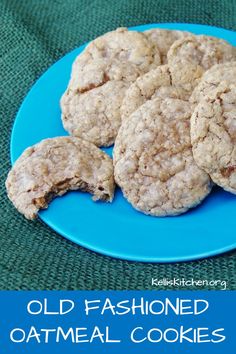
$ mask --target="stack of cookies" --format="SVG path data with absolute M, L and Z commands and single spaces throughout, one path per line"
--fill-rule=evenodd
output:
M 35 217 L 39 209 L 46 208 L 52 197 L 63 194 L 68 190 L 78 189 L 92 193 L 95 199 L 112 201 L 115 184 L 119 185 L 128 201 L 139 211 L 156 216 L 178 215 L 199 204 L 210 192 L 214 183 L 228 191 L 236 194 L 236 86 L 234 79 L 236 72 L 236 49 L 224 40 L 203 35 L 197 36 L 187 32 L 154 29 L 143 32 L 129 31 L 125 28 L 119 28 L 92 41 L 74 62 L 68 87 L 61 100 L 62 120 L 64 128 L 72 136 L 47 139 L 26 150 L 9 173 L 6 184 L 9 197 L 19 211 L 30 219 Z M 114 144 L 113 160 L 99 147 L 107 147 Z

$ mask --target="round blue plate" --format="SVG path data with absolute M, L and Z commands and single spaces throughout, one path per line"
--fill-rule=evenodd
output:
M 236 197 L 220 189 L 216 188 L 206 200 L 198 207 L 178 217 L 157 218 L 145 215 L 137 211 L 124 199 L 120 190 L 118 189 L 113 203 L 92 202 L 90 195 L 86 193 L 72 192 L 54 200 L 47 209 L 39 213 L 40 218 L 53 229 L 63 236 L 80 245 L 103 254 L 124 259 L 148 262 L 173 262 L 191 260 L 215 255 L 236 248 L 236 220 L 235 216 L 236 204 Z M 45 138 L 67 135 L 61 124 L 59 100 L 66 88 L 70 76 L 71 66 L 76 56 L 84 49 L 85 44 L 66 55 L 47 70 L 31 89 L 22 104 L 15 120 L 11 138 L 11 159 L 13 164 L 25 148 L 36 143 Z M 191 31 L 197 34 L 206 34 L 225 39 L 236 46 L 236 33 L 219 28 L 201 25 L 168 23 L 166 24 L 149 24 L 131 28 L 140 31 L 156 27 Z M 110 154 L 112 149 L 106 149 Z

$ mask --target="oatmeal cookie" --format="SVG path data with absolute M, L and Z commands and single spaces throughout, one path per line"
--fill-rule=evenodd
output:
M 71 77 L 68 88 L 61 101 L 62 119 L 64 127 L 71 135 L 82 137 L 94 143 L 98 146 L 108 146 L 113 143 L 117 133 L 118 128 L 121 124 L 120 111 L 120 102 L 123 98 L 127 87 L 141 75 L 160 64 L 160 55 L 157 49 L 146 37 L 143 33 L 133 31 L 129 31 L 125 28 L 120 28 L 115 31 L 109 32 L 89 43 L 82 54 L 77 57 L 73 65 Z M 94 118 L 95 106 L 100 110 L 96 119 Z
M 236 71 L 236 61 L 232 62 L 228 62 L 221 64 L 217 64 L 215 65 L 205 72 L 201 79 L 199 83 L 194 90 L 190 98 L 191 102 L 193 103 L 197 103 L 209 93 L 214 91 L 218 89 L 218 86 L 224 82 L 226 82 L 229 84 L 233 84 L 235 83 Z
M 189 102 L 177 99 L 169 98 L 164 99 L 156 98 L 145 103 L 130 116 L 129 119 L 123 122 L 117 136 L 114 149 L 114 165 L 115 181 L 121 188 L 124 195 L 133 206 L 135 208 L 147 214 L 157 216 L 178 215 L 197 205 L 207 196 L 211 189 L 211 182 L 207 173 L 200 169 L 196 164 L 193 158 L 190 139 L 190 120 L 192 106 Z
M 205 71 L 214 65 L 217 64 L 235 60 L 235 48 L 226 41 L 225 40 L 214 37 L 202 35 L 192 36 L 181 39 L 175 42 L 171 47 L 167 55 L 169 64 L 176 64 L 180 63 L 183 65 L 188 62 L 201 66 Z
M 123 99 L 128 86 L 124 81 L 109 81 L 103 85 L 83 94 L 78 94 L 68 89 L 63 96 L 61 100 L 61 105 L 63 108 L 63 127 L 74 136 L 78 136 L 92 142 L 98 146 L 108 146 L 113 144 L 121 123 L 120 110 Z
M 174 42 L 167 54 L 168 62 L 170 66 L 174 65 L 179 68 L 174 72 L 179 76 L 177 77 L 182 77 L 184 71 L 186 75 L 186 64 L 190 63 L 197 68 L 198 68 L 204 72 L 213 66 L 213 65 L 228 62 L 235 60 L 236 56 L 235 47 L 231 46 L 227 41 L 213 37 L 202 35 L 192 36 L 181 39 Z
M 95 200 L 99 199 L 109 201 L 113 199 L 114 188 L 113 169 L 111 158 L 93 144 L 75 137 L 58 137 L 56 138 L 46 139 L 35 145 L 26 149 L 16 162 L 8 175 L 6 182 L 6 186 L 9 198 L 17 209 L 28 219 L 34 219 L 40 209 L 47 208 L 49 203 L 53 197 L 62 195 L 69 190 L 79 190 L 90 192 Z
M 208 93 L 199 103 L 196 107 L 191 119 L 191 138 L 193 149 L 193 155 L 198 166 L 208 173 L 214 182 L 229 192 L 236 194 L 236 86 L 223 82 L 215 90 Z
M 119 28 L 116 30 L 105 34 L 90 42 L 83 52 L 77 57 L 73 64 L 70 85 L 70 89 L 80 93 L 83 93 L 89 91 L 94 88 L 102 85 L 106 82 L 110 80 L 133 82 L 137 77 L 150 70 L 150 68 L 160 65 L 160 55 L 157 49 L 146 37 L 143 33 L 135 31 L 130 31 L 126 28 Z

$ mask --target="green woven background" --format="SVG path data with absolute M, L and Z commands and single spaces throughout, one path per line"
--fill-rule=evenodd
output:
M 89 0 L 85 1 L 67 0 L 0 0 L 0 112 L 1 166 L 0 209 L 0 289 L 151 289 L 151 278 L 170 278 L 219 279 L 227 281 L 228 289 L 236 289 L 236 252 L 213 258 L 194 262 L 169 265 L 136 263 L 118 260 L 96 254 L 65 240 L 39 221 L 29 222 L 19 215 L 6 198 L 4 183 L 9 166 L 9 142 L 13 121 L 18 108 L 29 89 L 38 77 L 53 63 L 67 52 L 102 33 L 120 26 L 129 26 L 147 23 L 162 22 L 188 22 L 214 25 L 236 30 L 236 1 L 204 0 L 183 1 L 173 0 L 119 0 Z M 227 224 L 225 232 L 235 232 L 235 230 L 227 230 Z

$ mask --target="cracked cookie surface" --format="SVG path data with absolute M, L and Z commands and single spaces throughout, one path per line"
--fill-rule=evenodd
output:
M 197 84 L 202 75 L 202 70 L 190 64 L 186 64 L 181 76 L 178 76 L 178 66 L 162 65 L 141 76 L 127 89 L 121 108 L 121 113 L 122 121 L 126 119 L 138 108 L 147 101 L 157 97 L 163 98 L 167 97 L 188 100 L 191 94 L 193 89 Z
M 223 82 L 218 88 L 213 91 L 208 93 L 197 105 L 191 118 L 191 139 L 193 147 L 193 152 L 194 158 L 199 167 L 205 170 L 211 177 L 214 182 L 228 191 L 236 194 L 236 86 Z
M 35 145 L 26 149 L 16 162 L 9 173 L 6 182 L 7 193 L 9 198 L 17 209 L 28 219 L 34 219 L 40 209 L 47 208 L 49 203 L 54 196 L 60 196 L 70 190 L 79 190 L 90 192 L 93 196 L 94 200 L 102 200 L 109 201 L 113 200 L 114 188 L 113 167 L 111 158 L 93 144 L 76 137 L 58 137 L 56 138 L 46 139 Z
M 157 49 L 146 37 L 143 33 L 133 31 L 129 31 L 125 28 L 120 28 L 115 31 L 109 32 L 89 43 L 82 54 L 77 57 L 73 65 L 71 76 L 67 91 L 63 96 L 61 103 L 63 125 L 70 134 L 84 138 L 94 143 L 98 146 L 108 146 L 113 143 L 121 122 L 120 113 L 120 101 L 124 96 L 125 91 L 129 85 L 141 75 L 160 64 L 160 56 Z M 104 125 L 103 130 L 108 129 L 107 133 L 102 136 L 97 135 L 95 140 L 94 138 L 95 134 L 90 134 L 93 127 L 96 134 L 100 134 L 101 128 L 105 120 L 110 123 Z M 99 106 L 99 114 L 96 121 L 94 118 L 94 106 Z M 112 91 L 105 100 L 99 102 L 99 98 L 108 94 L 108 87 Z M 74 99 L 67 99 L 68 91 L 71 98 L 74 94 Z M 82 125 L 86 119 L 86 126 Z M 73 107 L 75 101 L 77 108 Z M 88 135 L 85 134 L 88 127 Z
M 156 28 L 153 29 L 144 31 L 143 33 L 147 36 L 148 40 L 152 42 L 158 49 L 160 54 L 162 64 L 166 64 L 167 62 L 167 55 L 168 51 L 171 46 L 175 41 L 191 35 L 191 33 L 190 32 L 175 30 L 171 30 Z
M 190 139 L 190 120 L 192 106 L 189 102 L 177 99 L 169 98 L 164 99 L 156 98 L 145 103 L 126 120 L 122 124 L 117 136 L 114 148 L 114 165 L 115 181 L 121 188 L 124 195 L 133 206 L 135 208 L 142 212 L 156 216 L 178 215 L 197 205 L 207 196 L 211 189 L 211 183 L 208 174 L 206 173 L 197 166 L 193 158 Z
M 235 84 L 236 70 L 236 61 L 232 62 L 228 62 L 221 64 L 217 64 L 212 67 L 204 73 L 199 83 L 194 90 L 189 100 L 193 103 L 197 103 L 208 94 L 213 93 L 214 96 L 214 90 L 218 90 L 218 87 L 221 83 L 223 86 L 225 81 L 228 84 Z
M 70 88 L 78 92 L 82 93 L 100 85 L 109 80 L 114 80 L 132 82 L 139 76 L 148 71 L 154 66 L 160 65 L 160 55 L 157 49 L 146 37 L 142 32 L 132 31 L 128 31 L 127 28 L 119 28 L 116 30 L 105 34 L 90 42 L 83 52 L 77 57 L 73 64 L 70 84 Z
M 214 65 L 217 64 L 235 60 L 235 48 L 226 41 L 225 40 L 214 37 L 202 35 L 196 36 L 190 36 L 176 41 L 171 47 L 168 53 L 168 63 L 183 63 L 190 62 L 196 65 L 201 66 L 205 70 L 207 70 Z
M 64 128 L 74 136 L 78 136 L 92 142 L 98 146 L 109 146 L 113 143 L 119 129 L 121 123 L 120 110 L 123 99 L 128 86 L 124 81 L 110 81 L 101 86 L 83 94 L 76 94 L 69 89 L 66 91 L 61 100 L 61 104 L 63 107 L 63 119 L 62 119 Z
M 234 61 L 236 57 L 236 52 L 235 48 L 226 41 L 218 38 L 209 36 L 201 35 L 187 37 L 176 41 L 175 41 L 168 52 L 167 57 L 169 65 L 177 65 L 178 69 L 177 73 L 181 78 L 182 74 L 182 70 L 186 71 L 185 67 L 187 63 L 190 63 L 204 72 L 213 66 L 213 65 L 227 62 Z

